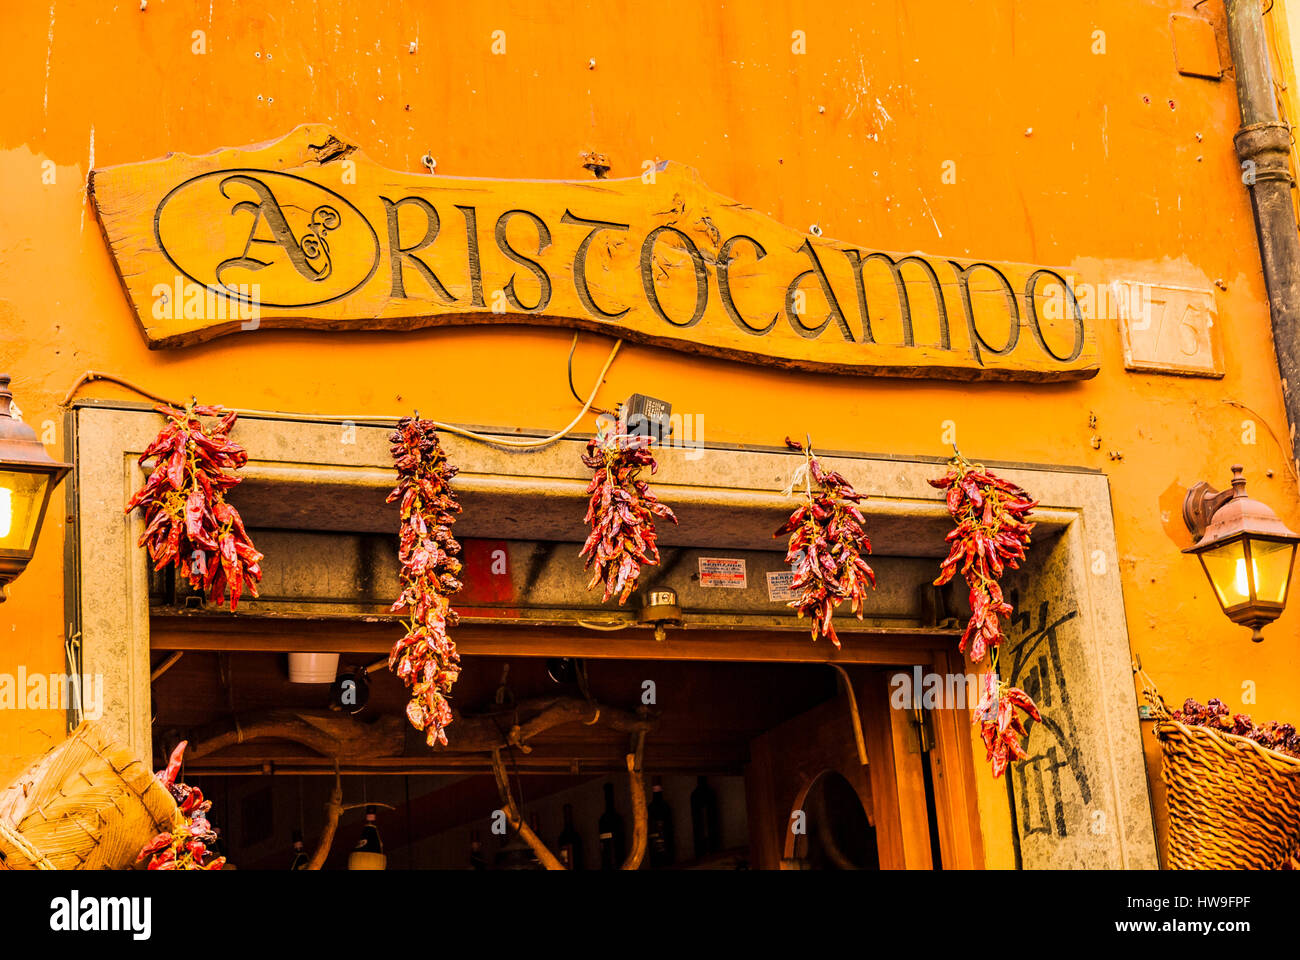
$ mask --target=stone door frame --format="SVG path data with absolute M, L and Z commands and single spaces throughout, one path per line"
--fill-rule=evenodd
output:
M 142 756 L 151 756 L 150 621 L 147 565 L 143 550 L 135 545 L 144 527 L 138 511 L 126 516 L 122 507 L 145 478 L 137 457 L 159 430 L 161 419 L 147 404 L 87 400 L 74 403 L 67 414 L 72 474 L 67 493 L 73 530 L 66 540 L 68 621 L 79 635 L 82 674 L 103 676 L 103 722 Z M 1067 865 L 1155 868 L 1158 864 L 1129 648 L 1108 480 L 1102 473 L 1075 468 L 1021 464 L 998 467 L 1000 473 L 1032 490 L 1042 503 L 1035 515 L 1044 528 L 1061 531 L 1053 554 L 1062 572 L 1059 587 L 1073 595 L 1090 674 L 1081 680 L 1091 693 L 1082 713 L 1097 809 L 1105 810 L 1112 830 L 1094 861 Z M 342 437 L 341 424 L 303 416 L 242 416 L 235 436 L 251 453 L 246 476 L 289 484 L 328 483 L 334 487 L 370 490 L 392 486 L 386 425 L 357 422 L 350 443 Z M 780 506 L 792 461 L 788 451 L 706 445 L 707 459 L 663 456 L 655 484 L 665 502 L 706 504 L 727 510 Z M 448 457 L 461 468 L 456 484 L 463 489 L 581 499 L 588 481 L 577 455 L 586 438 L 571 438 L 525 453 L 511 452 L 445 434 Z M 939 493 L 926 482 L 938 473 L 939 458 L 908 458 L 836 452 L 822 455 L 827 464 L 851 476 L 857 489 L 871 497 L 864 505 L 868 516 L 936 519 L 946 515 Z M 517 437 L 529 434 L 498 430 L 497 435 Z

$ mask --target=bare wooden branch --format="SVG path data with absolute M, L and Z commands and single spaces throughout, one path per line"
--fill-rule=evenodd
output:
M 402 756 L 405 751 L 404 719 L 387 714 L 368 724 L 332 711 L 279 709 L 238 716 L 192 736 L 186 759 L 196 760 L 233 745 L 259 739 L 280 739 L 299 743 L 329 758 L 346 761 L 355 759 Z M 506 742 L 525 753 L 531 751 L 526 742 L 549 729 L 569 723 L 600 723 L 620 732 L 633 733 L 651 730 L 656 722 L 651 717 L 566 696 L 524 700 L 510 710 L 470 716 L 460 716 L 447 728 L 448 746 L 432 748 L 434 753 L 487 753 Z
M 433 748 L 435 752 L 487 752 L 501 745 L 503 736 L 508 744 L 528 753 L 527 741 L 549 729 L 569 723 L 582 722 L 589 725 L 598 722 L 620 732 L 635 733 L 653 729 L 655 722 L 652 718 L 609 706 L 594 705 L 580 698 L 557 697 L 533 699 L 522 701 L 509 710 L 474 716 L 460 716 L 447 728 L 448 746 Z M 514 724 L 517 716 L 522 722 Z
M 632 751 L 626 757 L 633 811 L 632 845 L 620 869 L 627 870 L 639 869 L 647 848 L 648 836 L 648 811 L 646 802 L 642 764 L 646 728 L 654 724 L 643 712 L 640 716 L 623 711 L 612 710 L 610 714 L 621 715 L 616 722 L 632 728 Z M 509 786 L 508 775 L 501 757 L 501 748 L 499 744 L 491 748 L 492 766 L 505 814 L 510 825 L 533 850 L 542 864 L 549 870 L 562 870 L 567 869 L 525 822 L 515 802 Z M 564 702 L 557 710 L 553 705 L 542 712 L 550 711 L 552 717 L 572 712 L 572 702 Z M 598 708 L 594 712 L 603 720 L 607 720 L 606 712 L 610 708 Z M 576 701 L 584 706 L 584 713 L 592 713 L 591 707 L 583 701 Z M 525 724 L 511 730 L 512 735 L 529 725 Z
M 621 869 L 626 870 L 635 870 L 639 868 L 646 851 L 648 834 L 648 816 L 642 767 L 642 762 L 645 732 L 639 731 L 632 736 L 633 751 L 626 756 L 633 813 L 632 843 Z
M 530 847 L 547 870 L 566 870 L 564 866 L 524 820 L 515 802 L 509 786 L 508 776 L 500 752 L 500 746 L 492 749 L 492 766 L 505 814 L 510 825 Z
M 316 847 L 306 867 L 307 870 L 320 870 L 329 854 L 343 809 L 342 799 L 343 793 L 338 764 L 336 760 L 335 769 L 335 785 L 326 808 L 326 824 Z
M 187 759 L 198 759 L 230 746 L 256 739 L 269 738 L 288 740 L 302 744 L 327 757 L 339 760 L 402 755 L 405 741 L 402 718 L 391 715 L 382 716 L 372 723 L 362 723 L 349 716 L 327 711 L 292 710 L 284 709 L 239 716 L 207 731 L 207 736 L 195 738 L 188 749 Z
M 489 753 L 504 811 L 510 825 L 530 847 L 547 870 L 564 870 L 564 866 L 527 824 L 513 798 L 500 750 L 507 745 L 528 752 L 527 741 L 548 729 L 570 723 L 603 724 L 632 735 L 633 751 L 626 755 L 633 809 L 632 845 L 621 869 L 638 870 L 646 851 L 648 818 L 642 768 L 644 738 L 656 722 L 644 708 L 635 713 L 574 698 L 558 697 L 523 701 L 508 711 L 458 718 L 448 729 L 448 745 L 434 752 Z M 198 759 L 230 746 L 264 737 L 298 742 L 334 760 L 336 784 L 327 807 L 326 826 L 306 869 L 320 870 L 328 855 L 343 811 L 340 760 L 400 756 L 404 750 L 404 729 L 401 717 L 385 716 L 368 725 L 349 717 L 326 711 L 275 710 L 239 717 L 191 744 L 188 757 Z M 507 730 L 501 724 L 507 719 L 511 722 Z

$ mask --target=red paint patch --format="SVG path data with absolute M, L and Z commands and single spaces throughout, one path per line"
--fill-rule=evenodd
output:
M 463 568 L 461 578 L 464 586 L 455 599 L 454 606 L 463 616 L 490 617 L 518 617 L 517 600 L 511 576 L 508 542 L 503 540 L 470 539 L 461 541 Z

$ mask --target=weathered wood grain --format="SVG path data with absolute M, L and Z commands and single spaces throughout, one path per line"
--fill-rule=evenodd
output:
M 574 182 L 468 179 L 396 172 L 381 167 L 324 125 L 308 124 L 271 143 L 195 156 L 181 155 L 92 171 L 91 194 L 121 280 L 151 347 L 179 347 L 234 332 L 271 328 L 403 330 L 436 325 L 501 323 L 561 326 L 595 331 L 688 352 L 787 368 L 890 376 L 1049 381 L 1092 377 L 1098 369 L 1096 330 L 1074 301 L 1066 273 L 1041 267 L 886 253 L 802 233 L 708 189 L 692 168 L 666 162 L 636 178 Z

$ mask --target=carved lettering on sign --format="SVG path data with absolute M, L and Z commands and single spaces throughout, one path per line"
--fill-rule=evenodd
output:
M 379 264 L 379 238 L 365 216 L 344 198 L 307 179 L 269 171 L 253 170 L 226 170 L 193 177 L 168 192 L 156 206 L 153 223 L 154 242 L 165 261 L 186 279 L 232 299 L 249 303 L 248 287 L 255 284 L 264 294 L 255 304 L 262 308 L 314 308 L 344 299 L 373 277 Z M 327 235 L 335 231 L 349 236 L 348 254 L 336 269 Z M 200 225 L 218 232 L 202 247 L 177 241 Z M 295 230 L 285 210 L 304 215 L 300 229 Z M 216 219 L 209 215 L 214 204 L 227 210 L 227 215 Z
M 475 180 L 392 172 L 374 163 L 327 128 L 307 124 L 276 143 L 194 157 L 180 156 L 92 171 L 91 193 L 123 285 L 151 346 L 172 347 L 259 328 L 404 329 L 454 323 L 523 323 L 587 329 L 688 352 L 798 369 L 896 376 L 1049 381 L 1093 377 L 1098 367 L 1095 332 L 1063 272 L 1042 267 L 893 254 L 802 234 L 708 189 L 689 167 L 657 164 L 654 177 L 580 182 Z M 205 292 L 192 309 L 175 309 L 169 291 L 193 283 Z

